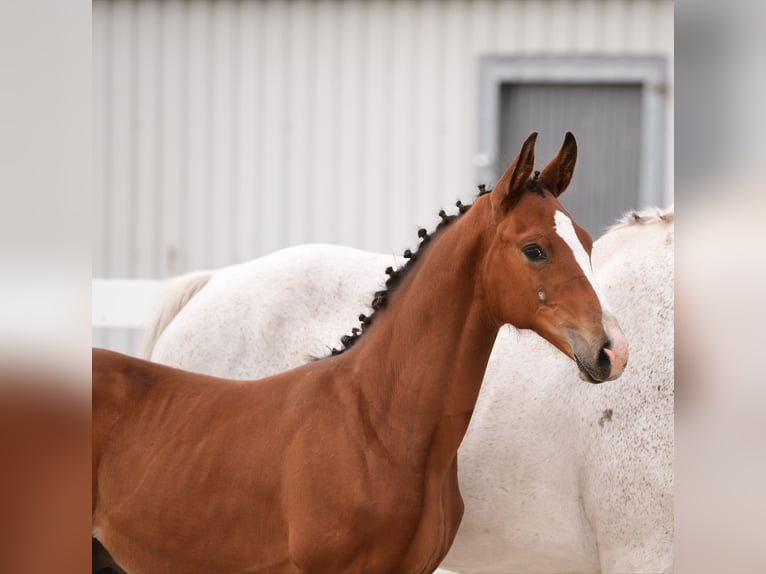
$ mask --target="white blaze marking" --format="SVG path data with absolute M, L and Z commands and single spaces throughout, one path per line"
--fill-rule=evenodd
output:
M 577 236 L 570 218 L 560 211 L 557 210 L 554 217 L 554 228 L 557 234 L 562 238 L 572 251 L 585 276 L 590 283 L 597 296 L 602 308 L 602 312 L 606 312 L 611 313 L 607 300 L 595 281 L 589 257 L 583 246 Z

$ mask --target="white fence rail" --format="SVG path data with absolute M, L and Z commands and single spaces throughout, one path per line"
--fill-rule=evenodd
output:
M 146 327 L 156 309 L 167 282 L 163 280 L 131 279 L 105 279 L 100 278 L 92 280 L 92 322 L 94 346 L 102 347 L 130 354 L 136 355 Z

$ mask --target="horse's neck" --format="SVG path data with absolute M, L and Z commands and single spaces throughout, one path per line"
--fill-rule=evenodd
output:
M 489 201 L 478 203 L 449 227 L 433 238 L 430 245 L 419 253 L 419 259 L 389 298 L 387 309 L 376 317 L 372 327 L 358 343 L 352 354 L 363 374 L 360 381 L 362 392 L 369 402 L 371 416 L 379 434 L 385 433 L 393 443 L 417 456 L 427 450 L 437 432 L 445 451 L 456 450 L 465 432 L 473 410 L 498 328 L 489 315 L 480 283 L 481 269 L 489 240 L 486 222 Z

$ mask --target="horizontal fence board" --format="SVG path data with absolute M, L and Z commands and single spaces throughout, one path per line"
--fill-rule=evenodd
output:
M 145 280 L 135 279 L 131 280 L 115 279 L 93 279 L 92 284 L 92 326 L 99 328 L 110 328 L 143 329 L 154 312 L 166 284 L 164 280 Z

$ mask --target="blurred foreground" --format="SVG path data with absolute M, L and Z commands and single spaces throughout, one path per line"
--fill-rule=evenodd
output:
M 71 393 L 75 382 L 62 380 L 59 372 L 47 370 L 37 365 L 0 360 L 0 572 L 17 574 L 64 573 L 83 573 L 89 570 L 90 552 L 86 539 L 90 526 L 90 399 L 80 393 Z
M 766 4 L 753 0 L 738 0 L 731 2 L 676 2 L 677 95 L 676 124 L 676 202 L 678 210 L 676 265 L 676 571 L 685 573 L 766 572 L 764 516 L 766 512 L 766 380 L 763 364 L 764 295 L 766 291 L 766 177 L 766 135 L 763 107 L 766 85 L 763 67 L 766 39 L 760 29 L 766 16 Z
M 0 572 L 9 574 L 82 573 L 89 571 L 90 553 L 90 352 L 90 113 L 90 2 L 49 0 L 42 2 L 0 2 L 0 174 Z

